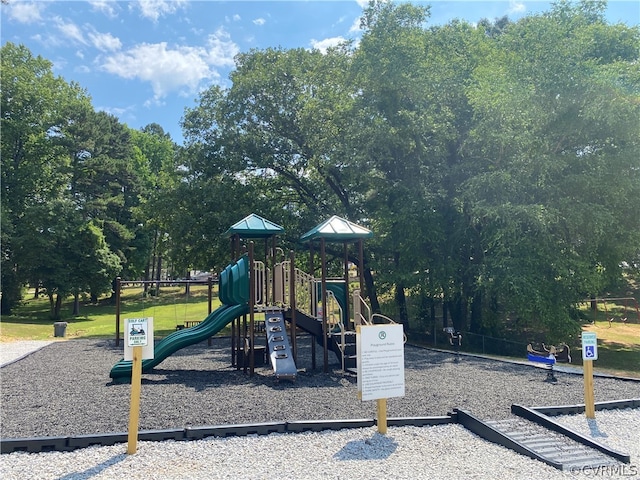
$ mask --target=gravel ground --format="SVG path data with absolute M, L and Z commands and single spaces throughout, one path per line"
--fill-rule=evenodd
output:
M 140 430 L 279 421 L 372 418 L 376 416 L 376 402 L 358 400 L 355 376 L 342 374 L 336 356 L 330 352 L 330 374 L 322 373 L 322 348 L 316 348 L 317 370 L 311 370 L 309 337 L 300 340 L 298 367 L 308 370 L 299 374 L 295 384 L 287 381 L 276 382 L 270 368 L 258 368 L 252 378 L 230 366 L 231 358 L 230 339 L 216 338 L 210 348 L 205 342 L 181 350 L 161 363 L 153 374 L 143 374 L 140 420 Z M 2 408 L 0 414 L 2 438 L 127 432 L 130 385 L 114 383 L 108 376 L 112 365 L 122 357 L 122 345 L 116 349 L 113 340 L 71 340 L 51 344 L 14 363 L 2 367 Z M 519 403 L 528 406 L 583 404 L 583 378 L 578 375 L 558 373 L 556 385 L 544 382 L 546 373 L 538 368 L 466 356 L 457 364 L 451 354 L 407 346 L 405 350 L 405 397 L 388 399 L 388 417 L 431 416 L 445 415 L 455 407 L 466 410 L 483 419 L 495 419 L 509 416 L 511 403 Z M 595 401 L 640 398 L 640 383 L 597 377 L 594 382 Z
M 351 479 L 394 478 L 567 478 L 575 473 L 562 472 L 482 440 L 455 424 L 433 427 L 390 427 L 387 435 L 379 435 L 374 428 L 324 432 L 207 439 L 195 442 L 139 442 L 137 455 L 126 456 L 123 445 L 90 448 L 74 452 L 33 454 L 19 453 L 0 456 L 1 478 L 37 479 L 182 478 L 347 478 Z M 153 374 L 143 374 L 140 430 L 276 421 L 375 418 L 377 403 L 357 401 L 356 378 L 342 374 L 335 355 L 330 355 L 330 374 L 322 374 L 322 351 L 317 349 L 318 370 L 311 371 L 309 339 L 301 339 L 298 368 L 306 368 L 295 382 L 275 382 L 270 369 L 260 367 L 252 377 L 230 367 L 230 340 L 216 338 L 210 348 L 205 342 L 184 349 L 162 362 Z M 110 368 L 122 355 L 122 347 L 116 348 L 111 340 L 75 340 L 53 343 L 0 369 L 2 387 L 1 438 L 127 432 L 130 385 L 113 383 L 109 377 Z M 559 372 L 557 384 L 544 383 L 545 372 L 537 368 L 466 356 L 457 364 L 453 355 L 409 346 L 405 347 L 405 397 L 388 399 L 388 417 L 431 416 L 443 415 L 457 407 L 484 419 L 507 418 L 513 402 L 529 406 L 583 404 L 583 377 Z M 582 416 L 566 417 L 587 433 L 632 455 L 632 464 L 620 472 L 627 478 L 639 475 L 640 415 L 637 410 L 598 412 L 596 428 Z M 615 400 L 640 397 L 640 383 L 598 377 L 594 379 L 595 401 Z M 595 472 L 576 472 L 586 478 Z
M 219 479 L 241 480 L 245 479 L 318 480 L 335 479 L 366 480 L 379 479 L 410 480 L 493 479 L 500 478 L 512 480 L 547 479 L 638 478 L 640 448 L 638 438 L 640 414 L 628 410 L 597 412 L 598 435 L 610 436 L 602 441 L 632 454 L 632 463 L 603 469 L 586 469 L 563 472 L 502 447 L 483 440 L 456 424 L 431 427 L 391 427 L 385 436 L 378 434 L 374 428 L 261 436 L 214 438 L 190 442 L 139 442 L 136 455 L 125 455 L 125 446 L 94 447 L 67 453 L 55 452 L 36 454 L 16 453 L 0 456 L 0 471 L 4 480 L 47 479 L 79 480 L 122 479 L 138 480 Z M 559 418 L 585 434 L 591 432 L 583 415 Z M 620 431 L 628 434 L 614 437 Z

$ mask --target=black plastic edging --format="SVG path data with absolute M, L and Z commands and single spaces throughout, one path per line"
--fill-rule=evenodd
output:
M 554 406 L 530 407 L 530 409 L 548 416 L 580 414 L 585 412 L 585 404 L 578 404 L 576 405 Z M 599 402 L 595 403 L 595 410 L 605 410 L 633 408 L 640 408 L 640 399 L 627 399 L 625 400 L 609 401 Z
M 296 433 L 308 431 L 338 430 L 350 428 L 364 428 L 371 427 L 375 425 L 374 419 L 353 419 L 354 420 L 312 421 L 297 421 L 287 422 L 286 427 L 286 431 L 292 433 Z
M 210 437 L 244 436 L 253 434 L 260 435 L 268 435 L 274 433 L 298 433 L 308 431 L 339 430 L 350 428 L 361 428 L 372 427 L 377 423 L 374 419 L 346 419 L 342 420 L 332 420 L 280 422 L 196 427 L 188 427 L 184 429 L 150 430 L 138 432 L 138 441 L 164 441 L 168 440 L 183 441 L 197 440 Z M 71 451 L 92 446 L 108 446 L 120 443 L 126 443 L 128 439 L 128 433 L 109 433 L 107 434 L 84 435 L 61 437 L 31 437 L 0 440 L 0 453 L 7 454 L 18 452 L 39 453 L 53 451 Z M 388 424 L 392 426 L 400 426 L 411 425 L 415 426 L 436 425 L 446 423 L 455 423 L 455 414 L 443 417 L 419 417 L 397 418 L 388 419 Z
M 547 464 L 557 469 L 562 470 L 562 464 L 549 459 L 540 455 L 526 446 L 510 438 L 501 432 L 465 411 L 463 410 L 455 409 L 457 415 L 458 423 L 473 433 L 488 441 L 501 445 L 518 453 Z
M 2 439 L 0 442 L 0 453 L 27 452 L 34 453 L 56 451 L 65 451 L 69 450 L 68 445 L 68 437 L 28 437 L 30 438 Z
M 189 427 L 185 429 L 185 440 L 196 440 L 208 437 L 246 436 L 251 434 L 262 435 L 267 435 L 273 433 L 286 433 L 286 423 L 280 422 L 267 422 L 256 424 L 244 424 L 197 427 Z
M 445 416 L 427 417 L 410 417 L 388 418 L 387 423 L 388 426 L 414 426 L 418 427 L 427 426 L 433 426 L 454 423 L 458 423 L 456 413 Z
M 128 439 L 128 433 L 112 433 L 110 434 L 103 434 L 85 435 L 71 436 L 66 438 L 66 451 L 70 451 L 91 446 L 109 446 L 121 443 L 126 443 Z
M 514 403 L 511 408 L 512 413 L 526 419 L 573 439 L 577 442 L 595 449 L 624 463 L 629 464 L 631 460 L 629 455 L 616 451 L 577 432 L 554 421 L 545 415 L 534 410 Z

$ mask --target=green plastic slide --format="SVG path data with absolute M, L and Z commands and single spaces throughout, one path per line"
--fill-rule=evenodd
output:
M 214 311 L 202 322 L 195 327 L 179 330 L 170 334 L 155 345 L 154 354 L 154 359 L 143 360 L 142 367 L 143 372 L 148 372 L 168 357 L 183 348 L 203 341 L 219 332 L 221 330 L 234 319 L 250 312 L 247 304 L 242 304 L 238 305 L 223 305 Z M 110 377 L 114 379 L 121 378 L 131 379 L 132 369 L 132 361 L 121 360 L 113 366 L 110 373 Z

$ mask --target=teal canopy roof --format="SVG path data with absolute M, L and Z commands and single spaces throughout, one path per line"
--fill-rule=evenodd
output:
M 267 238 L 284 232 L 284 228 L 255 214 L 251 214 L 230 227 L 225 233 L 225 235 L 230 237 L 234 235 L 238 235 L 244 238 Z
M 343 218 L 335 215 L 301 236 L 300 241 L 304 242 L 323 238 L 329 241 L 346 241 L 369 238 L 373 237 L 373 232 L 366 228 L 353 223 Z

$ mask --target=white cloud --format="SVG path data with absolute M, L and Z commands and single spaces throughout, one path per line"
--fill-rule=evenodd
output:
M 86 74 L 90 72 L 91 70 L 88 66 L 84 65 L 78 65 L 72 70 L 77 73 Z
M 136 4 L 140 10 L 143 17 L 151 19 L 155 22 L 162 16 L 172 14 L 186 6 L 188 0 L 141 0 Z
M 44 8 L 44 4 L 41 2 L 11 2 L 7 5 L 3 6 L 3 9 L 7 8 L 9 18 L 20 23 L 28 24 L 36 22 L 42 19 L 41 12 Z
M 517 1 L 511 0 L 509 3 L 508 15 L 509 14 L 524 13 L 526 10 L 526 6 L 522 3 Z
M 234 66 L 234 57 L 239 51 L 238 45 L 233 42 L 228 32 L 226 32 L 223 28 L 219 28 L 215 33 L 209 36 L 207 42 L 209 49 L 207 57 L 209 64 L 216 66 Z
M 89 38 L 94 47 L 104 52 L 121 50 L 122 44 L 119 38 L 115 37 L 109 33 L 92 32 L 87 34 Z
M 166 42 L 155 44 L 142 44 L 125 52 L 121 52 L 107 58 L 102 68 L 108 72 L 130 80 L 135 78 L 151 83 L 156 99 L 164 97 L 171 91 L 185 87 L 194 90 L 202 79 L 212 77 L 212 73 L 204 59 L 200 48 L 186 47 L 180 47 L 176 49 L 168 49 Z
M 171 92 L 176 91 L 182 94 L 190 94 L 196 91 L 203 81 L 221 76 L 213 67 L 233 64 L 233 55 L 238 52 L 238 47 L 225 37 L 226 33 L 220 30 L 209 38 L 208 48 L 182 46 L 175 48 L 169 48 L 166 42 L 151 44 L 142 44 L 128 50 L 105 57 L 101 62 L 101 68 L 105 71 L 126 79 L 137 79 L 151 84 L 154 94 L 154 103 L 157 103 Z
M 117 6 L 117 2 L 110 0 L 91 0 L 89 2 L 93 9 L 97 11 L 103 12 L 107 17 L 112 18 L 116 18 L 117 16 L 116 8 Z
M 75 23 L 71 22 L 66 22 L 60 17 L 54 17 L 54 23 L 56 24 L 56 28 L 63 34 L 63 36 L 73 41 L 86 45 L 87 43 L 81 30 Z
M 263 18 L 256 18 L 258 19 L 254 19 L 253 22 L 256 25 L 261 26 L 265 24 L 266 22 L 267 21 Z
M 136 109 L 135 106 L 119 107 L 113 107 L 97 106 L 95 110 L 102 111 L 115 116 L 121 118 L 126 114 L 130 116 L 135 119 L 133 113 Z
M 364 8 L 368 6 L 369 2 L 369 0 L 356 0 L 356 2 L 360 7 L 364 9 Z
M 361 21 L 360 17 L 357 17 L 352 24 L 349 30 L 349 33 L 358 33 L 362 31 L 361 25 Z
M 337 45 L 346 41 L 344 37 L 339 36 L 325 39 L 319 41 L 312 38 L 311 43 L 312 48 L 320 50 L 322 53 L 326 53 L 328 48 L 337 46 Z

